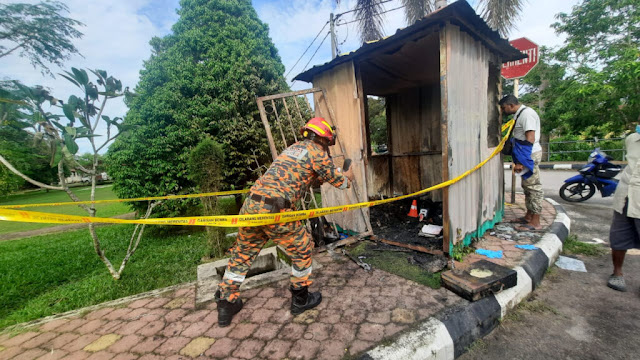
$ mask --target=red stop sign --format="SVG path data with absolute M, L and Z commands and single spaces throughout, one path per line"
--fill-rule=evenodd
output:
M 501 75 L 506 79 L 511 79 L 523 77 L 538 64 L 539 56 L 539 46 L 528 39 L 524 37 L 510 41 L 510 44 L 517 49 L 529 57 L 522 59 L 505 63 L 502 66 Z

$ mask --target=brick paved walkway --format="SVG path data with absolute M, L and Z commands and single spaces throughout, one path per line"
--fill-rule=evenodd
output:
M 468 302 L 443 288 L 435 290 L 379 270 L 367 273 L 349 260 L 333 261 L 327 253 L 314 257 L 325 266 L 316 273 L 313 288 L 322 290 L 324 300 L 319 307 L 294 318 L 289 313 L 288 280 L 244 292 L 245 307 L 234 319 L 230 327 L 219 328 L 216 323 L 217 315 L 215 303 L 203 309 L 194 309 L 194 287 L 190 286 L 176 291 L 138 300 L 116 307 L 106 307 L 81 315 L 55 320 L 28 329 L 16 336 L 0 335 L 0 359 L 194 359 L 341 359 L 347 355 L 353 356 L 381 342 L 388 341 L 401 332 L 453 305 L 464 305 Z M 478 242 L 478 247 L 505 251 L 505 258 L 496 262 L 506 265 L 516 264 L 524 251 L 513 248 L 515 242 L 488 235 Z M 505 221 L 524 215 L 521 197 L 517 205 L 506 208 Z M 545 203 L 543 218 L 546 226 L 552 223 L 555 214 L 553 207 Z M 476 260 L 481 257 L 472 253 L 464 263 Z M 516 242 L 525 243 L 532 240 L 521 239 Z

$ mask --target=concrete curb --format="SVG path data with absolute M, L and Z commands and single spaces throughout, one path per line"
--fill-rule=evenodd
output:
M 525 256 L 523 265 L 513 268 L 517 271 L 518 281 L 516 286 L 499 293 L 448 311 L 419 325 L 418 328 L 402 335 L 389 345 L 380 345 L 362 355 L 360 360 L 381 359 L 426 359 L 449 360 L 457 358 L 464 353 L 469 346 L 491 332 L 499 323 L 509 310 L 515 307 L 539 285 L 547 269 L 554 264 L 562 249 L 563 243 L 570 231 L 570 220 L 562 206 L 550 198 L 545 199 L 553 205 L 556 211 L 556 217 L 549 230 L 536 245 L 538 249 L 528 252 Z

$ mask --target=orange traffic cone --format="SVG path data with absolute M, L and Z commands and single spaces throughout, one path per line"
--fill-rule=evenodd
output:
M 409 217 L 414 217 L 414 218 L 418 217 L 417 202 L 417 200 L 413 200 L 410 210 L 410 211 L 408 214 Z

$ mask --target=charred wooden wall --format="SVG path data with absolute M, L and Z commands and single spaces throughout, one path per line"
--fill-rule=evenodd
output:
M 489 126 L 499 126 L 498 122 L 488 120 L 496 114 L 492 111 L 497 103 L 497 94 L 492 91 L 489 97 L 490 83 L 496 84 L 495 73 L 489 71 L 490 64 L 501 63 L 484 45 L 454 25 L 448 24 L 444 29 L 442 49 L 446 49 L 441 66 L 445 66 L 446 80 L 446 113 L 443 117 L 446 122 L 446 149 L 448 178 L 453 179 L 473 167 L 491 154 L 494 148 L 489 145 L 489 135 L 495 137 L 495 129 L 489 130 Z M 449 188 L 445 211 L 448 215 L 448 233 L 451 246 L 478 235 L 501 216 L 503 207 L 503 168 L 499 155 L 490 161 L 482 168 Z M 491 141 L 491 145 L 495 146 L 495 141 Z

